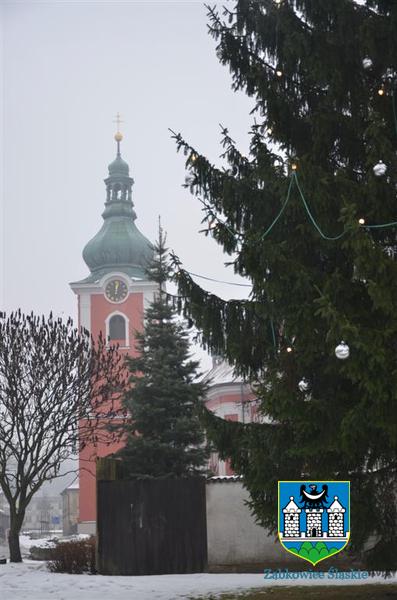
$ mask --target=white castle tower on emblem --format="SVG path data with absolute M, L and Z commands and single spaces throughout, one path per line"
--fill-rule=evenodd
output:
M 336 495 L 333 502 L 327 510 L 328 516 L 328 536 L 333 538 L 338 537 L 343 537 L 344 533 L 344 516 L 345 510 L 338 500 Z
M 319 509 L 305 509 L 306 515 L 306 533 L 307 537 L 322 537 L 322 514 L 325 510 L 321 508 Z
M 299 525 L 301 509 L 297 505 L 294 501 L 293 496 L 291 496 L 290 501 L 287 505 L 283 510 L 284 516 L 284 535 L 287 537 L 300 537 L 300 529 Z

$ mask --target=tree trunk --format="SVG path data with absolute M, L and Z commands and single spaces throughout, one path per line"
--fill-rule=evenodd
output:
M 9 536 L 8 540 L 9 542 L 10 562 L 22 562 L 21 551 L 20 553 L 19 536 L 19 531 L 14 530 L 10 529 Z
M 11 518 L 10 529 L 8 538 L 9 546 L 10 558 L 10 562 L 22 562 L 21 551 L 20 553 L 19 535 L 21 528 L 23 520 L 23 516 L 19 514 L 16 515 L 11 512 Z

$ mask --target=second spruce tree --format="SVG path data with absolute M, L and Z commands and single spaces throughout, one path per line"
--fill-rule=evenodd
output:
M 145 324 L 143 333 L 136 333 L 138 357 L 127 357 L 127 365 L 130 371 L 130 383 L 134 386 L 125 394 L 124 405 L 131 417 L 127 427 L 127 445 L 117 454 L 123 459 L 126 472 L 131 476 L 185 476 L 203 473 L 208 454 L 204 442 L 204 433 L 197 417 L 197 406 L 201 403 L 206 391 L 206 384 L 199 381 L 198 362 L 191 359 L 188 333 L 181 322 L 176 317 L 176 312 L 164 288 L 169 274 L 165 236 L 160 228 L 158 241 L 155 247 L 155 256 L 148 270 L 149 279 L 158 283 L 159 290 L 150 306 L 145 312 Z

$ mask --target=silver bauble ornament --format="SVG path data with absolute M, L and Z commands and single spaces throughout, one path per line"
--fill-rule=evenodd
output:
M 308 390 L 309 386 L 309 382 L 304 378 L 303 378 L 299 381 L 298 386 L 298 387 L 301 392 L 305 392 Z
M 374 171 L 375 176 L 379 177 L 384 175 L 385 174 L 387 170 L 387 166 L 380 160 L 373 168 L 373 173 Z
M 370 69 L 372 67 L 373 63 L 372 59 L 368 57 L 365 57 L 362 61 L 363 68 L 366 69 Z
M 343 341 L 341 341 L 341 342 L 335 349 L 335 354 L 338 359 L 343 360 L 344 360 L 348 358 L 350 354 L 350 350 L 348 345 Z

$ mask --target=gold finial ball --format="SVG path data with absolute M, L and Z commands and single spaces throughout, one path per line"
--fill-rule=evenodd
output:
M 117 132 L 114 137 L 115 141 L 119 142 L 122 141 L 123 137 L 123 135 L 119 132 Z

